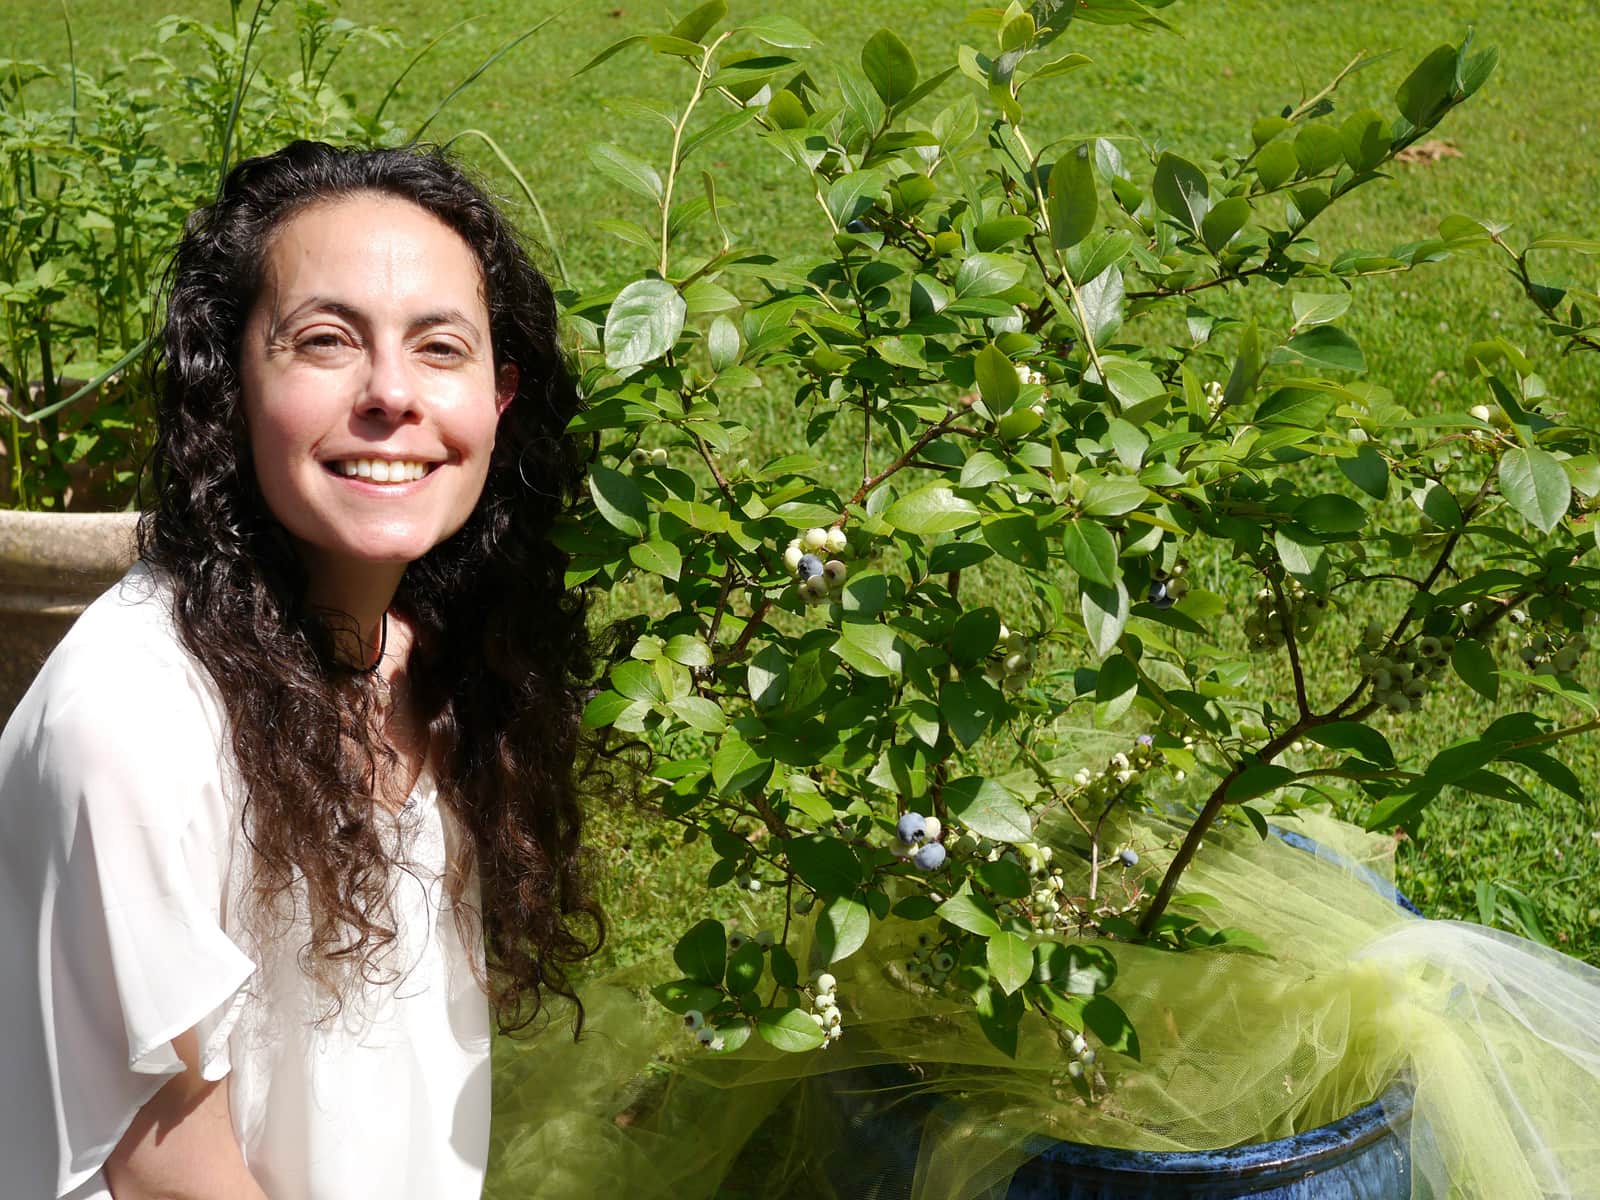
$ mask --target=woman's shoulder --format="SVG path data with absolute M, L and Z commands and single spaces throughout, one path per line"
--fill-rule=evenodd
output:
M 170 584 L 148 567 L 137 562 L 119 581 L 88 606 L 48 658 L 7 725 L 5 740 L 15 752 L 21 743 L 49 742 L 68 751 L 80 744 L 111 745 L 142 758 L 169 753 L 173 747 L 199 742 L 212 747 L 220 735 L 220 709 L 206 672 L 180 642 L 172 617 Z

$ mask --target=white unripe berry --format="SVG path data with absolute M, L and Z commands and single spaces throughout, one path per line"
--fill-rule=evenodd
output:
M 669 460 L 668 450 L 658 447 L 651 450 L 650 455 L 651 466 L 655 468 L 663 467 L 667 465 Z
M 629 463 L 636 468 L 649 467 L 651 458 L 650 452 L 643 448 L 635 448 L 629 455 Z
M 834 991 L 838 982 L 833 975 L 824 971 L 816 977 L 815 986 L 818 992 L 825 993 L 830 993 Z
M 784 552 L 783 561 L 786 570 L 791 574 L 797 573 L 801 559 L 803 555 L 803 550 L 797 542 L 791 542 Z
M 828 533 L 826 529 L 815 526 L 804 533 L 801 540 L 805 550 L 814 551 L 824 549 L 827 545 Z
M 1469 411 L 1472 416 L 1478 420 L 1487 423 L 1491 421 L 1492 415 L 1492 410 L 1486 405 L 1479 404 L 1471 407 Z
M 929 816 L 924 820 L 925 830 L 925 840 L 930 841 L 938 840 L 942 832 L 942 824 L 937 817 Z
M 848 574 L 848 569 L 845 563 L 837 559 L 829 559 L 824 565 L 823 575 L 826 581 L 834 588 L 842 587 Z
M 827 550 L 836 555 L 844 552 L 848 546 L 848 539 L 843 529 L 835 527 L 827 530 L 825 543 Z

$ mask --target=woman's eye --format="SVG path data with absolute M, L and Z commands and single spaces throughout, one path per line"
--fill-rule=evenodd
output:
M 332 332 L 320 332 L 306 335 L 299 340 L 298 346 L 304 350 L 325 350 L 337 348 L 342 344 L 342 339 L 336 334 Z
M 453 342 L 443 341 L 430 341 L 424 345 L 423 349 L 429 356 L 446 358 L 459 357 L 463 354 L 461 347 Z

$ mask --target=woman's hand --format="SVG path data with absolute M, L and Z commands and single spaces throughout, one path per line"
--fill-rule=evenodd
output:
M 113 1200 L 268 1200 L 265 1193 L 249 1172 L 233 1130 L 227 1078 L 208 1082 L 200 1076 L 198 1040 L 192 1030 L 173 1039 L 173 1046 L 187 1069 L 167 1082 L 157 1094 L 140 1109 L 123 1138 L 103 1166 Z

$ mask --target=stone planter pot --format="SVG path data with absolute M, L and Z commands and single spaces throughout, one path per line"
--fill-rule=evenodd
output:
M 138 513 L 43 513 L 0 510 L 0 726 L 8 719 L 46 657 L 88 603 L 118 579 L 135 558 L 134 534 Z

